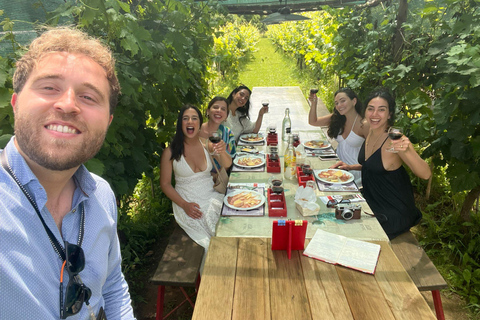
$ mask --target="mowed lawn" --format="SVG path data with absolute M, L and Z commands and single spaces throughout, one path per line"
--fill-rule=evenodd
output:
M 251 88 L 257 86 L 261 87 L 268 86 L 300 86 L 304 92 L 310 87 L 309 79 L 302 76 L 295 64 L 294 59 L 285 56 L 282 52 L 278 52 L 269 39 L 261 37 L 257 45 L 257 50 L 253 55 L 252 59 L 245 65 L 240 67 L 238 80 Z

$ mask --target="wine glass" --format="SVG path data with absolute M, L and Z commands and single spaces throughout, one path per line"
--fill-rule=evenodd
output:
M 318 93 L 319 89 L 316 87 L 312 87 L 310 90 L 308 100 L 309 105 L 311 106 L 313 102 L 317 101 L 317 99 L 318 99 L 316 94 Z
M 304 175 L 311 176 L 309 175 L 313 174 L 313 168 L 312 168 L 310 160 L 308 160 L 306 159 L 303 164 L 301 168 Z
M 403 136 L 403 132 L 401 127 L 399 127 L 391 126 L 388 131 L 388 135 L 391 140 L 397 140 L 399 139 Z M 392 147 L 385 149 L 389 152 L 396 153 L 399 151 L 395 151 L 394 147 Z
M 281 175 L 271 175 L 269 179 L 270 189 L 271 187 L 272 192 L 276 193 L 280 193 L 284 191 L 283 186 L 283 176 Z
M 208 139 L 209 139 L 211 143 L 215 144 L 221 141 L 221 137 L 219 132 L 215 131 L 216 132 L 211 132 Z M 214 151 L 210 154 L 214 155 L 217 153 Z
M 276 124 L 270 124 L 267 129 L 267 134 L 275 134 L 276 132 Z
M 265 112 L 268 112 L 269 100 L 267 99 L 263 99 L 261 103 L 262 103 L 262 107 L 267 108 L 267 111 Z

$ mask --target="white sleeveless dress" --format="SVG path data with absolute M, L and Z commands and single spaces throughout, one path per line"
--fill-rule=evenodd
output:
M 340 160 L 348 164 L 358 164 L 358 155 L 362 145 L 365 140 L 364 138 L 356 134 L 353 130 L 357 117 L 353 124 L 350 133 L 345 140 L 341 134 L 336 137 L 338 144 L 336 152 Z M 357 170 L 348 171 L 353 174 L 355 178 L 355 182 L 359 188 L 362 187 L 361 176 L 361 171 Z
M 210 238 L 215 235 L 216 224 L 219 220 L 224 196 L 213 189 L 214 182 L 210 173 L 212 169 L 212 165 L 210 157 L 204 149 L 205 156 L 207 161 L 207 167 L 205 171 L 195 173 L 188 164 L 182 154 L 179 161 L 173 160 L 173 169 L 175 176 L 175 189 L 182 198 L 188 202 L 194 202 L 198 204 L 203 214 L 200 219 L 194 219 L 188 216 L 182 208 L 173 202 L 173 206 L 174 216 L 179 226 L 183 228 L 190 238 L 207 250 L 209 245 Z

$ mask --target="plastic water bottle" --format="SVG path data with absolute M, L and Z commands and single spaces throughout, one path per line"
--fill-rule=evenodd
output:
M 285 111 L 285 115 L 282 124 L 282 139 L 283 141 L 287 141 L 288 137 L 291 132 L 291 121 L 289 113 L 290 113 L 289 108 L 286 108 Z

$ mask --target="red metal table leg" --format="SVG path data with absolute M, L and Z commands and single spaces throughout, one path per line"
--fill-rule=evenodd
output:
M 445 320 L 445 318 L 442 304 L 441 297 L 439 290 L 432 290 L 432 293 L 434 305 L 437 317 L 438 320 Z
M 164 303 L 165 287 L 166 286 L 160 285 L 158 287 L 157 299 L 156 314 L 156 320 L 163 320 Z

